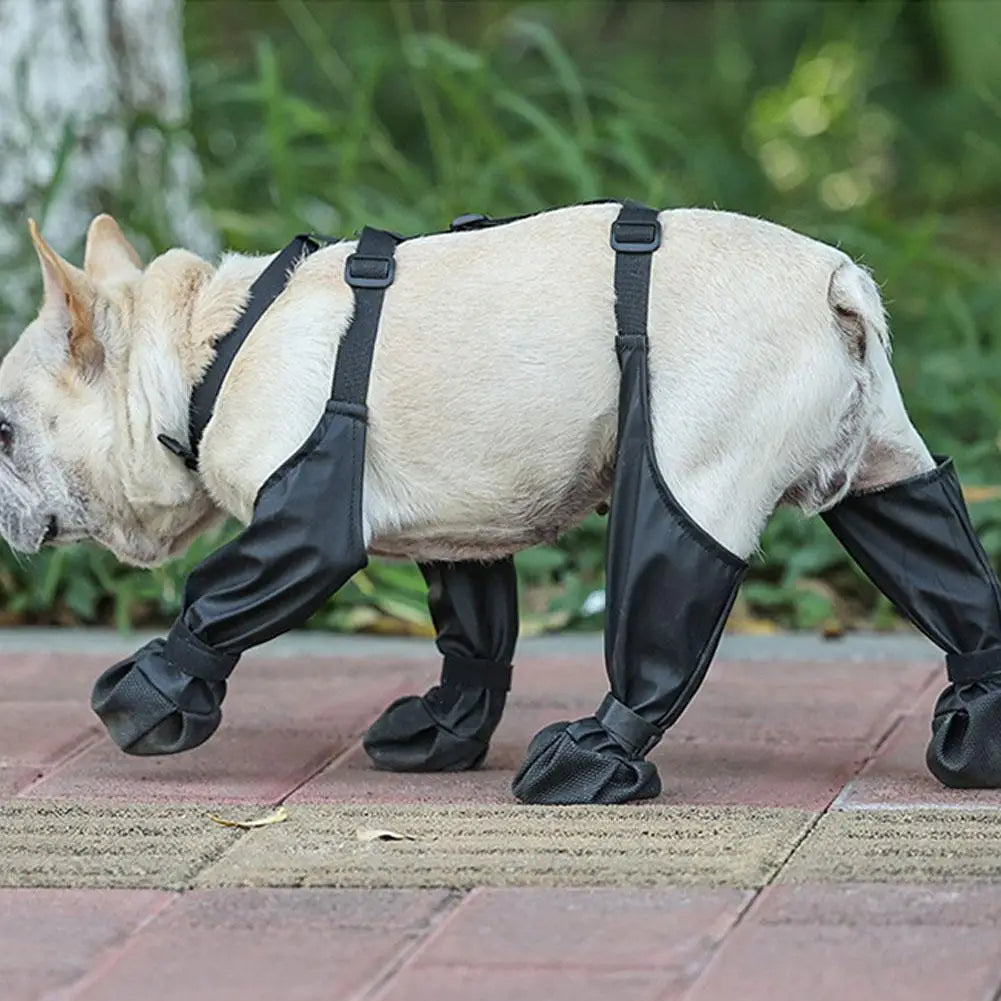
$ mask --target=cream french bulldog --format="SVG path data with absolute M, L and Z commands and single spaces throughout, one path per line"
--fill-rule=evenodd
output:
M 951 459 L 930 453 L 908 418 L 891 368 L 888 333 L 877 286 L 845 253 L 770 223 L 725 212 L 585 204 L 407 240 L 368 229 L 352 241 L 267 257 L 227 256 L 217 266 L 175 248 L 144 266 L 112 218 L 100 216 L 90 225 L 82 270 L 60 258 L 31 226 L 45 281 L 43 308 L 0 365 L 0 533 L 17 550 L 93 538 L 130 563 L 155 566 L 227 514 L 248 528 L 193 571 L 171 630 L 100 675 L 90 703 L 117 744 L 131 755 L 170 754 L 198 747 L 219 727 L 230 673 L 245 650 L 302 621 L 374 554 L 413 558 L 425 576 L 442 659 L 441 682 L 426 694 L 396 700 L 369 726 L 362 744 L 377 767 L 395 771 L 475 769 L 484 760 L 511 684 L 518 607 L 512 552 L 558 536 L 610 496 L 605 661 L 610 691 L 590 717 L 548 724 L 533 738 L 511 786 L 516 798 L 530 803 L 621 803 L 658 796 L 662 783 L 647 757 L 701 685 L 766 519 L 783 502 L 821 517 L 882 593 L 945 653 L 948 683 L 936 704 L 926 762 L 940 782 L 959 787 L 1001 787 L 1001 584 L 973 528 Z M 214 362 L 221 337 L 249 331 L 229 368 Z M 189 422 L 192 401 L 212 389 L 214 401 L 204 432 Z M 256 279 L 275 290 L 261 313 L 250 300 Z
M 199 533 L 228 514 L 247 523 L 260 486 L 309 436 L 328 398 L 337 345 L 352 317 L 353 295 L 342 276 L 350 240 L 320 249 L 297 268 L 284 292 L 257 324 L 230 369 L 202 444 L 199 470 L 193 473 L 157 443 L 157 434 L 186 434 L 190 393 L 212 358 L 214 341 L 231 327 L 269 256 L 228 255 L 216 264 L 175 248 L 144 265 L 112 217 L 100 215 L 89 226 L 82 270 L 60 257 L 30 224 L 45 283 L 42 308 L 0 364 L 0 534 L 17 551 L 93 538 L 130 565 L 153 566 L 182 551 Z M 370 552 L 423 560 L 492 559 L 558 536 L 608 497 L 614 460 L 618 384 L 608 231 L 617 206 L 591 205 L 553 210 L 493 229 L 417 237 L 397 249 L 397 281 L 385 299 L 369 389 L 370 426 L 365 466 L 364 535 Z M 934 461 L 907 416 L 890 366 L 888 335 L 878 289 L 868 274 L 841 251 L 771 223 L 727 212 L 692 209 L 661 212 L 664 244 L 653 258 L 649 310 L 650 402 L 657 463 L 671 491 L 694 522 L 742 559 L 753 552 L 767 518 L 779 503 L 794 503 L 813 515 L 847 496 L 933 469 Z

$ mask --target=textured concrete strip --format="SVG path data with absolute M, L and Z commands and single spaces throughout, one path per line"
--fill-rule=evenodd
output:
M 115 963 L 73 993 L 74 1001 L 311 1001 L 347 1001 L 366 994 L 367 988 L 435 926 L 454 904 L 452 896 L 443 892 L 249 889 L 186 894 L 133 940 Z
M 237 829 L 219 826 L 206 817 L 207 808 L 154 805 L 84 805 L 54 801 L 12 800 L 0 806 L 0 887 L 148 888 L 179 889 L 188 885 L 196 873 L 214 860 L 243 833 Z
M 724 942 L 704 974 L 685 997 L 685 1001 L 901 1001 L 985 1001 L 994 997 L 1001 978 L 1001 887 L 952 887 L 855 885 L 851 886 L 785 886 L 768 888 Z
M 643 807 L 631 808 L 585 807 L 545 808 L 396 804 L 379 806 L 295 806 L 288 823 L 254 831 L 197 879 L 196 886 L 288 886 L 466 888 L 481 886 L 609 886 L 720 885 L 754 888 L 767 882 L 804 832 L 812 815 L 805 811 L 728 808 Z M 359 828 L 392 830 L 416 840 L 364 843 L 355 834 Z
M 837 811 L 826 814 L 794 854 L 778 878 L 778 882 L 893 882 L 932 883 L 1001 881 L 1001 814 L 996 810 L 931 810 Z

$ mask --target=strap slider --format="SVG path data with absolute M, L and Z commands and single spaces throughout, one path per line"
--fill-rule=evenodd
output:
M 347 257 L 345 264 L 345 280 L 348 285 L 358 288 L 385 288 L 392 284 L 395 276 L 395 258 L 364 255 L 354 253 Z
M 478 213 L 466 213 L 454 218 L 450 225 L 450 230 L 456 231 L 471 228 L 475 228 L 489 221 L 489 216 Z
M 652 253 L 660 247 L 661 241 L 661 226 L 659 220 L 645 222 L 617 221 L 611 226 L 611 246 L 615 251 L 625 253 Z

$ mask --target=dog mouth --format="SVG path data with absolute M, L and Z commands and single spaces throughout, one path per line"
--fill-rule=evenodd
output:
M 58 538 L 59 532 L 59 524 L 56 515 L 51 515 L 47 518 L 41 541 L 41 545 L 51 544 Z

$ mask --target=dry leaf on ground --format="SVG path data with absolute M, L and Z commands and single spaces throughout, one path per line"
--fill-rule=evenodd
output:
M 207 815 L 212 821 L 223 826 L 245 829 L 258 828 L 285 821 L 288 817 L 286 808 L 282 806 L 272 813 L 262 818 L 250 821 L 241 821 L 222 818 L 212 814 Z

